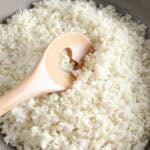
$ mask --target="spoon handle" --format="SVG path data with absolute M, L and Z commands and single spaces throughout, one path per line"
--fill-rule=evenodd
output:
M 27 99 L 31 97 L 32 96 L 34 96 L 36 90 L 34 90 L 34 93 L 32 89 L 35 88 L 38 88 L 35 86 L 34 88 L 33 85 L 32 83 L 35 82 L 30 79 L 26 79 L 14 89 L 9 92 L 5 95 L 1 97 L 0 98 L 0 116 L 1 116 L 13 108 L 17 105 L 21 103 L 22 101 Z
M 19 104 L 25 100 L 26 100 L 32 97 L 45 93 L 50 93 L 52 92 L 64 90 L 64 89 L 55 83 L 54 82 L 54 81 L 50 79 L 50 74 L 49 76 L 47 72 L 43 60 L 43 62 L 40 62 L 30 75 L 24 80 L 23 80 L 21 84 L 19 84 L 16 88 L 9 92 L 5 95 L 1 97 L 0 98 L 0 116 L 1 116 Z

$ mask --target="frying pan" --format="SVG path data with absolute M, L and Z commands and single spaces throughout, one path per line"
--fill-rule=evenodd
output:
M 118 12 L 119 12 L 124 15 L 128 13 L 130 13 L 136 21 L 141 22 L 145 24 L 150 28 L 150 1 L 148 0 L 93 0 L 95 1 L 97 5 L 102 4 L 105 6 L 109 4 L 111 4 L 115 6 Z M 5 20 L 18 10 L 20 9 L 29 8 L 32 6 L 31 3 L 39 0 L 0 0 L 0 22 L 2 23 L 6 23 L 6 21 Z M 14 149 L 8 146 L 7 146 L 1 142 L 2 140 L 0 137 L 0 150 L 10 150 Z M 150 38 L 150 29 L 147 29 L 146 38 Z M 150 142 L 145 148 L 145 150 L 150 150 Z

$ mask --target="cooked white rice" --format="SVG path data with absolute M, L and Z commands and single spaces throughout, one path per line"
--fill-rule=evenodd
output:
M 129 15 L 123 17 L 115 11 L 114 7 L 111 6 L 96 8 L 93 2 L 79 1 L 72 2 L 67 0 L 62 1 L 58 0 L 50 0 L 35 3 L 33 9 L 20 11 L 9 20 L 7 25 L 0 24 L 0 94 L 2 95 L 17 84 L 24 78 L 26 74 L 30 72 L 40 57 L 43 51 L 52 40 L 60 34 L 64 32 L 73 31 L 81 32 L 89 37 L 92 42 L 95 49 L 95 53 L 87 55 L 83 69 L 76 72 L 79 78 L 75 82 L 72 88 L 61 94 L 49 94 L 33 98 L 21 105 L 17 107 L 0 119 L 0 128 L 5 135 L 4 141 L 14 146 L 19 150 L 38 150 L 42 149 L 49 150 L 143 150 L 147 143 L 150 136 L 150 98 L 149 92 L 150 75 L 150 40 L 145 40 L 144 37 L 146 27 L 142 24 L 139 25 L 131 20 L 131 16 Z

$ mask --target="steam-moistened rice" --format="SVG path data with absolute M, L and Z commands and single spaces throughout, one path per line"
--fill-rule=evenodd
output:
M 85 64 L 82 70 L 76 71 L 78 78 L 74 83 L 72 88 L 60 94 L 49 94 L 33 98 L 21 105 L 15 108 L 4 116 L 0 118 L 0 124 L 1 132 L 5 134 L 4 141 L 14 146 L 19 150 L 112 150 L 143 150 L 147 143 L 150 136 L 150 97 L 149 93 L 150 77 L 150 40 L 145 40 L 144 37 L 146 27 L 142 24 L 139 25 L 131 20 L 131 16 L 127 15 L 123 17 L 115 11 L 114 7 L 110 6 L 97 8 L 92 2 L 80 1 L 76 1 L 72 2 L 67 0 L 63 1 L 55 0 L 36 2 L 33 9 L 20 11 L 9 20 L 7 25 L 0 24 L 0 93 L 1 95 L 13 88 L 31 71 L 43 52 L 44 48 L 56 37 L 62 33 L 72 31 L 81 32 L 89 37 L 93 44 L 95 52 L 86 56 L 85 60 Z

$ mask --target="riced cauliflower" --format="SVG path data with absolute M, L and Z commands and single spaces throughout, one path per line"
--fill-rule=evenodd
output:
M 150 96 L 149 92 L 150 78 L 150 40 L 144 38 L 146 26 L 142 24 L 138 24 L 132 20 L 131 15 L 122 16 L 116 12 L 113 6 L 101 7 L 97 8 L 93 2 L 62 0 L 45 0 L 40 2 L 34 3 L 34 9 L 20 11 L 9 19 L 7 25 L 0 24 L 0 95 L 13 88 L 32 70 L 34 66 L 41 56 L 43 51 L 53 39 L 62 33 L 74 31 L 83 33 L 91 40 L 95 50 L 93 53 L 89 53 L 85 58 L 85 63 L 82 69 L 75 71 L 77 78 L 71 89 L 61 93 L 48 94 L 32 98 L 0 118 L 0 125 L 1 133 L 5 134 L 4 141 L 14 146 L 19 150 L 144 150 L 150 136 Z M 62 61 L 62 66 L 68 63 L 68 58 L 64 57 L 64 61 Z

